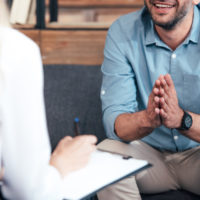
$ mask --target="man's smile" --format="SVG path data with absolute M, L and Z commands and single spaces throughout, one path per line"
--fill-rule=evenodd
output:
M 176 2 L 172 2 L 166 1 L 168 2 L 163 1 L 165 2 L 161 1 L 150 1 L 150 3 L 153 7 L 155 9 L 156 13 L 161 14 L 165 14 L 169 12 L 170 10 L 174 9 L 175 5 L 176 7 Z
M 171 8 L 176 6 L 174 5 L 165 4 L 161 3 L 156 3 L 152 5 L 156 6 L 154 7 L 161 8 Z

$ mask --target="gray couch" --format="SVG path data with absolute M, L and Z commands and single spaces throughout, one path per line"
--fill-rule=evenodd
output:
M 99 138 L 99 142 L 106 138 L 103 127 L 102 122 L 101 103 L 99 98 L 101 82 L 102 77 L 100 70 L 100 66 L 44 66 L 45 90 L 45 97 L 47 120 L 50 137 L 52 148 L 54 148 L 60 139 L 67 135 L 73 136 L 74 129 L 73 122 L 75 117 L 79 117 L 80 121 L 80 128 L 81 133 L 89 133 L 94 134 Z M 185 191 L 170 191 L 165 193 L 160 194 L 148 195 L 142 195 L 143 200 L 195 200 L 200 199 L 200 197 Z M 95 200 L 98 198 L 95 196 L 90 198 L 90 200 Z

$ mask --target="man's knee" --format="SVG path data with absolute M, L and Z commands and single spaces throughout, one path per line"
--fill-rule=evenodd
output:
M 101 200 L 141 200 L 140 193 L 137 186 L 134 175 L 120 181 L 119 182 L 107 187 L 103 190 L 99 192 L 98 193 L 98 199 Z

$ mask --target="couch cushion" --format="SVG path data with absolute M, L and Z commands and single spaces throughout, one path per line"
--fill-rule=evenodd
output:
M 94 134 L 98 136 L 99 142 L 105 138 L 104 127 L 103 129 L 102 120 L 101 106 L 100 95 L 100 89 L 102 76 L 101 73 L 100 66 L 63 66 L 61 65 L 57 66 L 49 65 L 44 67 L 44 87 L 47 121 L 52 147 L 54 148 L 60 139 L 67 135 L 74 136 L 74 127 L 73 122 L 75 117 L 78 117 L 80 120 L 80 130 L 82 134 Z
M 142 200 L 199 200 L 200 198 L 200 196 L 195 195 L 189 192 L 182 190 L 179 190 L 175 191 L 170 191 L 162 193 L 156 194 L 147 195 L 145 194 L 142 195 Z

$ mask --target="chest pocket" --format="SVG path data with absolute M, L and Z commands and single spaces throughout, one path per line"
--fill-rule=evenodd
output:
M 200 76 L 196 75 L 192 75 L 184 74 L 184 81 L 183 86 L 184 84 L 183 91 L 183 109 L 193 112 L 197 114 L 200 114 Z

